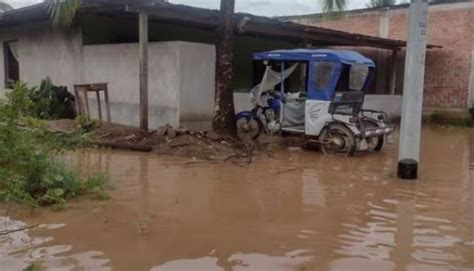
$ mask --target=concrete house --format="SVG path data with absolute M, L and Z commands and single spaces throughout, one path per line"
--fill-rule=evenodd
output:
M 463 114 L 469 109 L 474 107 L 474 0 L 446 0 L 430 4 L 429 10 L 428 43 L 442 46 L 442 48 L 427 51 L 424 99 L 424 110 L 427 114 L 433 111 L 459 113 Z M 326 20 L 319 14 L 285 17 L 281 19 L 311 26 L 318 26 L 338 30 L 393 39 L 407 39 L 407 30 L 408 4 L 378 8 L 372 8 L 343 12 L 332 20 Z M 403 88 L 404 65 L 405 55 L 403 51 L 398 53 L 394 62 L 391 57 L 390 52 L 370 49 L 355 49 L 374 59 L 377 65 L 377 80 L 376 85 L 372 92 L 379 95 L 398 96 L 402 94 Z M 394 89 L 390 89 L 390 72 L 395 64 L 397 82 Z
M 210 123 L 214 108 L 215 50 L 215 31 L 219 24 L 219 11 L 170 4 L 157 0 L 137 0 L 133 1 L 119 0 L 83 0 L 73 26 L 67 29 L 53 28 L 50 21 L 47 4 L 40 4 L 11 11 L 0 15 L 0 44 L 3 52 L 0 56 L 0 80 L 6 88 L 10 80 L 21 80 L 31 85 L 38 85 L 41 79 L 49 76 L 56 85 L 65 85 L 72 93 L 74 84 L 108 82 L 113 122 L 137 126 L 141 117 L 140 103 L 148 108 L 149 127 L 154 128 L 168 123 L 174 126 Z M 236 38 L 235 42 L 234 87 L 236 91 L 248 91 L 255 81 L 251 53 L 258 51 L 299 47 L 310 45 L 317 47 L 330 46 L 372 47 L 391 52 L 405 47 L 405 41 L 349 33 L 318 27 L 310 27 L 274 19 L 246 14 L 236 14 L 234 18 Z M 148 72 L 148 99 L 140 102 L 139 83 L 140 74 L 139 61 L 139 45 L 148 47 L 148 64 L 145 68 Z M 138 30 L 139 14 L 147 14 L 148 38 L 144 44 L 139 43 L 140 35 Z M 245 108 L 248 102 L 248 94 L 236 94 L 236 111 Z M 379 104 L 377 96 L 367 98 L 369 103 Z M 96 101 L 91 97 L 91 109 L 95 108 Z

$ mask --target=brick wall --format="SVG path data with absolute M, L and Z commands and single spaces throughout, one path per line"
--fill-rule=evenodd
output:
M 430 6 L 429 16 L 428 43 L 444 46 L 442 49 L 429 50 L 427 54 L 425 82 L 424 106 L 431 107 L 467 108 L 469 93 L 469 81 L 471 70 L 471 60 L 474 47 L 474 2 Z M 407 8 L 393 8 L 385 9 L 349 12 L 337 17 L 329 19 L 322 19 L 317 16 L 302 16 L 290 18 L 290 20 L 304 24 L 321 26 L 333 29 L 376 36 L 385 36 L 392 39 L 407 40 Z M 382 82 L 388 82 L 388 66 L 390 53 L 379 50 L 356 48 L 362 52 L 374 59 L 379 70 L 384 68 Z M 401 93 L 403 88 L 404 52 L 398 58 L 396 93 Z M 389 22 L 388 33 L 382 33 L 381 24 L 384 16 L 388 16 Z M 377 85 L 376 93 L 388 93 L 388 84 Z

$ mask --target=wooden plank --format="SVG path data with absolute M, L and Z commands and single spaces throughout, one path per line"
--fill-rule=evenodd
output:
M 139 76 L 140 116 L 140 128 L 148 131 L 148 14 L 140 13 L 139 16 Z

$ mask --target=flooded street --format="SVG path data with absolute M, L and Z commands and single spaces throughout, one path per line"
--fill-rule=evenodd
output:
M 409 270 L 416 271 L 457 270 L 474 270 L 474 134 L 468 130 L 449 128 L 444 129 L 424 128 L 420 179 L 416 182 L 396 179 L 397 146 L 393 144 L 386 146 L 381 153 L 365 154 L 356 157 L 325 156 L 317 151 L 276 149 L 271 156 L 261 152 L 252 164 L 243 168 L 233 164 L 188 163 L 192 157 L 187 158 L 105 150 L 82 150 L 75 153 L 74 158 L 81 167 L 107 172 L 112 187 L 109 200 L 99 201 L 84 198 L 73 202 L 67 211 L 57 212 L 44 209 L 31 213 L 27 210 L 13 209 L 12 220 L 0 220 L 1 230 L 39 224 L 37 228 L 0 236 L 0 270 L 20 270 L 34 262 L 48 270 L 138 270 L 171 271 L 181 270 L 214 271 L 266 270 L 277 271 L 304 270 Z

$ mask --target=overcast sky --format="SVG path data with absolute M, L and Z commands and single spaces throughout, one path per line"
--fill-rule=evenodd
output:
M 250 13 L 258 15 L 274 16 L 291 15 L 295 15 L 313 13 L 320 11 L 318 7 L 321 0 L 236 0 L 236 7 L 237 11 Z M 217 9 L 219 5 L 219 0 L 170 0 L 170 2 L 208 8 Z M 5 0 L 15 8 L 33 4 L 36 3 L 41 2 L 41 0 Z M 349 0 L 349 9 L 365 8 L 369 0 Z

